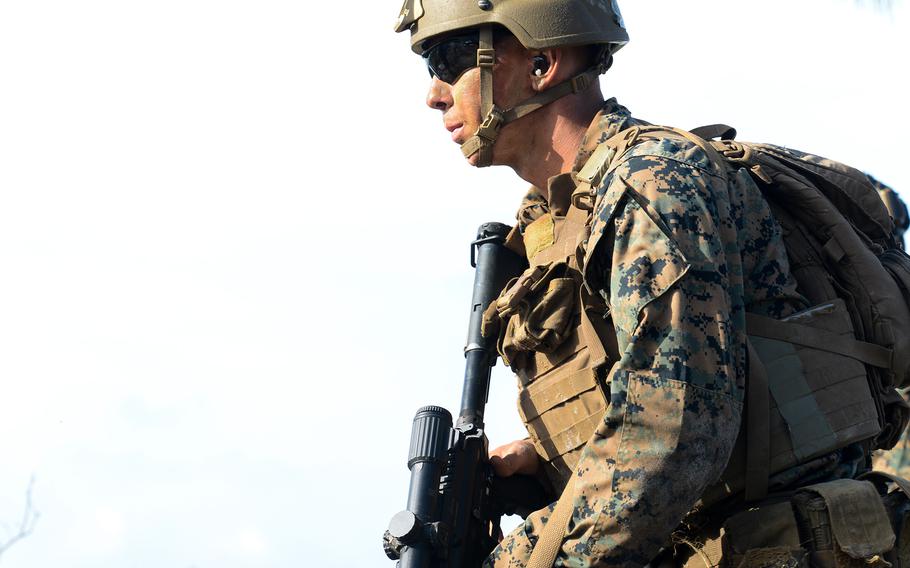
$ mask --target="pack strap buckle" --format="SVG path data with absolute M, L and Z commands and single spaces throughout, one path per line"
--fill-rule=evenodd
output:
M 710 140 L 710 145 L 724 156 L 729 161 L 747 166 L 754 175 L 766 184 L 772 184 L 773 180 L 761 166 L 762 165 L 754 162 L 752 149 L 747 145 L 739 143 L 733 140 L 725 139 L 720 140 Z
M 743 145 L 731 140 L 723 140 L 714 144 L 727 159 L 738 161 L 747 161 L 751 156 L 751 151 Z
M 581 183 L 573 192 L 571 196 L 571 202 L 573 207 L 586 211 L 592 211 L 594 207 L 595 197 L 595 191 L 590 183 Z

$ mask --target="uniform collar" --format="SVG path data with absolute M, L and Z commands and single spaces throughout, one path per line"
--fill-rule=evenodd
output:
M 605 102 L 592 121 L 587 130 L 578 151 L 573 167 L 574 172 L 580 171 L 597 146 L 622 131 L 634 125 L 645 125 L 645 122 L 633 118 L 629 110 L 617 102 L 616 98 L 611 98 Z
M 551 213 L 555 216 L 565 216 L 571 203 L 571 196 L 576 187 L 576 184 L 574 172 L 569 172 L 556 175 L 548 179 L 547 205 Z
M 568 210 L 572 192 L 576 186 L 574 175 L 587 162 L 597 145 L 605 141 L 624 129 L 634 125 L 647 124 L 632 117 L 628 109 L 617 102 L 616 98 L 611 98 L 605 102 L 588 127 L 578 151 L 571 172 L 562 173 L 548 179 L 548 199 L 544 197 L 543 190 L 532 186 L 524 198 L 516 216 L 519 228 L 523 232 L 526 226 L 544 214 L 550 212 L 559 216 L 565 215 Z

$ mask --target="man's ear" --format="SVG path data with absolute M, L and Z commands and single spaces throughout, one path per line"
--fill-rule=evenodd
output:
M 532 89 L 538 92 L 543 91 L 555 85 L 563 80 L 562 74 L 566 66 L 565 57 L 565 50 L 558 48 L 551 48 L 538 51 L 536 50 L 530 52 L 529 67 L 531 78 Z

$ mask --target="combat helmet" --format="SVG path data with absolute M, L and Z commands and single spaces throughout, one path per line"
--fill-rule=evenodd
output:
M 422 55 L 438 37 L 469 29 L 478 29 L 477 65 L 480 69 L 481 109 L 484 120 L 473 136 L 461 146 L 466 158 L 478 153 L 478 166 L 488 166 L 492 161 L 492 148 L 502 126 L 542 107 L 559 98 L 585 89 L 610 67 L 613 53 L 629 41 L 617 0 L 405 0 L 395 27 L 395 32 L 410 31 L 412 51 Z M 548 89 L 507 110 L 498 109 L 493 103 L 493 65 L 495 61 L 493 46 L 493 31 L 496 26 L 505 27 L 526 49 L 539 49 L 600 44 L 602 48 L 593 66 L 573 78 Z

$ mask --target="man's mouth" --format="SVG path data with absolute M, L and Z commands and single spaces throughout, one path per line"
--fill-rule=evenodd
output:
M 453 141 L 459 144 L 463 144 L 463 140 L 461 140 L 462 133 L 464 125 L 461 123 L 457 123 L 459 124 L 447 125 L 445 128 L 451 132 L 451 137 Z

